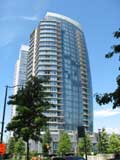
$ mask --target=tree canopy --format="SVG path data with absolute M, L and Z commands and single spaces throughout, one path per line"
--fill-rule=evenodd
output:
M 70 152 L 72 147 L 72 146 L 69 135 L 67 134 L 69 133 L 63 132 L 60 134 L 60 138 L 58 144 L 58 153 L 61 155 L 65 155 L 65 154 Z
M 114 133 L 113 132 L 109 139 L 109 148 L 108 149 L 109 153 L 120 153 L 120 136 Z
M 17 157 L 19 157 L 16 159 L 21 160 L 23 155 L 25 152 L 25 143 L 24 142 L 20 137 L 15 144 L 14 148 L 14 152 L 16 156 Z
M 11 154 L 15 153 L 14 152 L 15 145 L 15 141 L 14 137 L 10 137 L 8 141 L 7 148 L 7 152 Z
M 52 138 L 48 128 L 45 130 L 45 134 L 43 135 L 42 144 L 42 149 L 43 155 L 48 155 L 48 153 L 51 147 L 51 144 Z
M 92 143 L 90 139 L 90 136 L 87 134 L 84 135 L 86 136 L 82 138 L 81 137 L 79 141 L 78 148 L 79 154 L 83 156 L 85 152 L 85 142 L 84 138 L 86 138 L 86 150 L 88 154 L 91 154 L 92 150 Z
M 9 104 L 15 105 L 17 106 L 16 109 L 17 113 L 12 119 L 10 123 L 8 123 L 7 128 L 8 131 L 13 131 L 14 137 L 18 139 L 18 138 L 22 138 L 26 143 L 27 141 L 27 156 L 29 153 L 29 140 L 31 139 L 37 141 L 41 140 L 40 132 L 47 124 L 48 119 L 45 115 L 44 113 L 50 108 L 51 104 L 48 102 L 46 97 L 48 96 L 47 92 L 45 92 L 46 88 L 43 84 L 47 82 L 44 78 L 40 79 L 36 77 L 32 77 L 31 80 L 27 81 L 25 86 L 23 89 L 23 87 L 19 89 L 16 95 L 13 95 L 9 97 L 10 99 L 8 103 Z M 29 157 L 26 158 L 29 159 Z
M 120 75 L 118 75 L 116 79 L 117 84 L 117 88 L 112 92 L 108 93 L 107 92 L 103 94 L 96 94 L 96 102 L 100 105 L 104 105 L 110 103 L 111 101 L 113 105 L 112 108 L 114 109 L 118 107 L 120 107 Z M 120 61 L 120 57 L 119 53 L 120 55 L 120 44 L 116 44 L 118 45 L 114 45 L 111 47 L 112 51 L 111 51 L 107 54 L 104 56 L 107 58 L 111 58 L 116 54 L 118 54 L 119 55 L 119 59 Z M 120 29 L 114 33 L 114 37 L 118 39 L 119 37 L 120 39 Z M 120 66 L 119 69 L 120 71 Z
M 102 131 L 99 132 L 99 138 L 98 145 L 98 149 L 100 153 L 108 153 L 109 141 L 109 137 L 105 129 L 103 127 Z

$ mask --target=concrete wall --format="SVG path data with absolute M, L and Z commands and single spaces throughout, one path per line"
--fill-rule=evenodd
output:
M 113 154 L 98 154 L 95 156 L 88 156 L 88 160 L 108 160 L 115 157 L 114 156 Z

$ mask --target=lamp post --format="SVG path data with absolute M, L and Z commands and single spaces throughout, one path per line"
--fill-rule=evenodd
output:
M 2 144 L 3 142 L 3 136 L 4 128 L 5 114 L 6 108 L 7 98 L 8 88 L 14 88 L 19 86 L 23 86 L 23 85 L 9 86 L 7 86 L 9 85 L 5 86 L 5 96 L 4 100 L 3 113 L 2 121 L 1 124 L 2 122 L 1 131 L 0 143 Z
M 101 153 L 101 129 L 98 129 L 98 135 L 99 147 L 99 153 Z
M 2 144 L 3 140 L 3 136 L 4 124 L 5 115 L 6 105 L 7 98 L 8 86 L 6 86 L 5 93 L 4 103 L 3 114 L 2 122 L 1 133 L 1 137 L 0 141 Z
M 5 95 L 4 102 L 3 111 L 3 115 L 1 125 L 2 123 L 1 129 L 1 131 L 0 144 L 4 143 L 3 142 L 3 138 L 4 128 L 5 114 L 6 108 L 7 98 L 8 88 L 14 88 L 20 86 L 24 87 L 23 86 L 23 85 L 10 86 L 6 85 L 8 86 L 5 86 Z M 3 155 L 0 154 L 0 160 L 4 159 L 3 158 Z
M 88 159 L 87 156 L 87 143 L 86 138 L 86 134 L 85 134 L 84 138 L 84 142 L 85 148 L 84 146 L 85 154 L 85 159 L 87 160 Z
M 85 127 L 83 126 L 78 126 L 78 130 L 77 139 L 77 144 L 79 139 L 79 138 L 83 138 L 84 142 L 84 149 L 85 159 L 87 160 L 88 159 L 87 156 L 87 143 L 86 138 Z M 77 153 L 78 155 L 78 152 Z

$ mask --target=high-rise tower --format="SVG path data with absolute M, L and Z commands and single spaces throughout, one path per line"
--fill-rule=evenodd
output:
M 52 97 L 49 97 L 49 101 L 55 105 L 55 107 L 49 109 L 46 115 L 51 118 L 48 123 L 50 131 L 57 131 L 62 129 L 69 130 L 76 130 L 78 126 L 85 126 L 86 130 L 91 133 L 93 132 L 93 110 L 92 95 L 91 78 L 89 62 L 87 50 L 85 42 L 84 34 L 79 23 L 65 16 L 59 14 L 53 13 L 48 12 L 43 20 L 39 24 L 35 30 L 34 30 L 30 36 L 30 40 L 28 56 L 27 71 L 27 79 L 30 79 L 30 75 L 39 76 L 45 76 L 49 77 L 49 83 L 47 84 L 47 88 L 46 92 L 50 92 Z
M 13 91 L 13 94 L 16 94 L 18 90 L 18 89 L 20 86 L 24 86 L 26 81 L 26 72 L 27 60 L 27 56 L 29 48 L 29 46 L 23 45 L 21 45 L 19 53 L 19 58 L 16 63 L 15 68 L 14 81 L 13 85 L 16 86 Z M 16 115 L 16 106 L 14 106 L 16 105 L 12 106 L 12 109 L 11 118 Z

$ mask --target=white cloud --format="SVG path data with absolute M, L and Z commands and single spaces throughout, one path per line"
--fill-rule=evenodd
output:
M 120 127 L 107 127 L 103 126 L 102 128 L 105 128 L 105 130 L 108 134 L 117 133 L 115 134 L 120 134 Z M 98 130 L 95 130 L 96 133 L 98 133 Z
M 28 17 L 26 16 L 21 16 L 20 18 L 24 19 L 25 20 L 33 21 L 37 21 L 39 19 L 35 16 Z
M 110 134 L 114 133 L 119 134 L 120 134 L 120 128 L 105 128 L 106 132 Z
M 5 17 L 0 17 L 0 21 L 6 21 L 10 20 L 21 19 L 29 21 L 37 21 L 38 20 L 37 16 L 17 16 L 19 17 L 15 16 L 7 16 Z
M 112 110 L 114 109 L 104 109 L 100 110 L 94 111 L 94 116 L 97 117 L 105 117 L 114 116 L 120 114 L 120 110 L 118 109 Z

